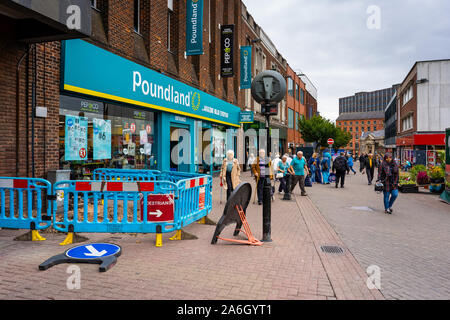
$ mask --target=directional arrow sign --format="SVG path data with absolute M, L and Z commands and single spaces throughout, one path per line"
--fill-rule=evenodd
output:
M 147 222 L 155 222 L 170 221 L 174 220 L 174 198 L 173 194 L 147 194 Z M 141 218 L 143 221 L 144 207 L 144 197 L 141 201 Z
M 104 272 L 111 268 L 117 261 L 117 257 L 121 256 L 121 247 L 111 243 L 92 243 L 76 246 L 69 249 L 63 253 L 54 256 L 46 260 L 46 261 L 39 265 L 39 270 L 46 270 L 51 267 L 63 263 L 95 263 L 100 264 L 99 271 Z
M 100 257 L 106 254 L 108 252 L 105 250 L 103 250 L 99 252 L 96 248 L 91 245 L 89 245 L 85 248 L 89 250 L 89 253 L 85 253 L 86 256 L 95 257 Z
M 162 216 L 161 215 L 164 213 L 162 211 L 158 210 L 155 211 L 157 212 L 151 212 L 148 214 L 153 215 L 154 215 L 158 218 Z
M 120 251 L 120 247 L 116 245 L 107 243 L 94 243 L 90 244 L 86 244 L 75 247 L 70 249 L 65 253 L 67 257 L 71 258 L 82 259 L 89 259 L 102 257 L 102 258 L 113 255 Z

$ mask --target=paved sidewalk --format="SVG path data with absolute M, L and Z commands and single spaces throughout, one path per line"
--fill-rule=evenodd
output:
M 42 234 L 49 240 L 42 242 L 29 242 L 13 241 L 14 236 L 24 232 L 15 230 L 0 230 L 0 299 L 290 299 L 384 299 L 379 291 L 368 289 L 366 285 L 367 276 L 354 257 L 308 197 L 301 197 L 296 189 L 292 201 L 281 201 L 282 196 L 277 194 L 272 206 L 272 242 L 259 247 L 232 244 L 219 240 L 215 246 L 209 243 L 216 227 L 194 223 L 184 229 L 197 236 L 198 240 L 169 241 L 170 234 L 163 235 L 163 247 L 154 247 L 155 235 L 103 234 L 82 234 L 94 241 L 109 241 L 121 245 L 123 252 L 116 265 L 105 273 L 98 273 L 98 265 L 77 264 L 81 270 L 81 289 L 69 290 L 66 285 L 68 264 L 57 265 L 46 271 L 38 271 L 38 265 L 53 255 L 61 253 L 68 248 L 57 245 L 65 238 L 63 234 Z M 262 238 L 262 206 L 254 205 L 252 200 L 246 214 L 252 231 L 256 238 Z M 218 179 L 214 179 L 213 198 L 213 211 L 209 217 L 217 222 L 225 205 L 219 203 L 220 196 Z M 344 248 L 344 254 L 322 253 L 321 245 L 338 245 Z M 221 233 L 225 237 L 231 237 L 235 226 L 229 226 Z M 243 173 L 244 180 L 251 181 L 248 173 Z M 224 191 L 221 196 L 227 197 Z
M 398 198 L 394 205 L 394 212 L 391 216 L 384 214 L 382 195 L 375 192 L 373 185 L 368 187 L 366 176 L 359 173 L 347 175 L 344 189 L 335 189 L 333 185 L 322 185 L 314 184 L 312 188 L 308 188 L 309 196 L 321 211 L 323 215 L 347 246 L 364 269 L 372 265 L 379 266 L 381 273 L 381 291 L 387 299 L 450 299 L 450 252 L 449 248 L 450 238 L 450 206 L 438 200 L 438 195 L 433 195 L 423 188 L 419 194 L 408 194 L 400 193 Z

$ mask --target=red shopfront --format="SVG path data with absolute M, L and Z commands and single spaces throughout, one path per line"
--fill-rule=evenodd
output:
M 430 164 L 435 165 L 437 157 L 436 152 L 445 149 L 445 133 L 431 133 L 429 134 L 414 134 L 407 136 L 397 137 L 396 144 L 399 150 L 400 158 L 402 162 L 408 160 L 413 163 L 426 165 Z

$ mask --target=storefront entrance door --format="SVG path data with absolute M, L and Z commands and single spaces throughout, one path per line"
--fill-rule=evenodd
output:
M 191 144 L 189 131 L 188 126 L 185 126 L 177 124 L 171 124 L 170 131 L 170 170 L 173 171 L 189 172 L 190 168 L 189 168 L 191 161 Z

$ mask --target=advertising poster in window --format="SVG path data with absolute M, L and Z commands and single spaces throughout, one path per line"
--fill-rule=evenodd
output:
M 101 119 L 93 118 L 93 134 L 94 132 L 93 141 L 93 159 L 96 160 L 107 159 L 111 159 L 111 120 L 105 120 Z
M 71 115 L 66 115 L 65 120 L 65 161 L 87 160 L 87 141 L 88 119 L 84 117 L 73 116 Z

